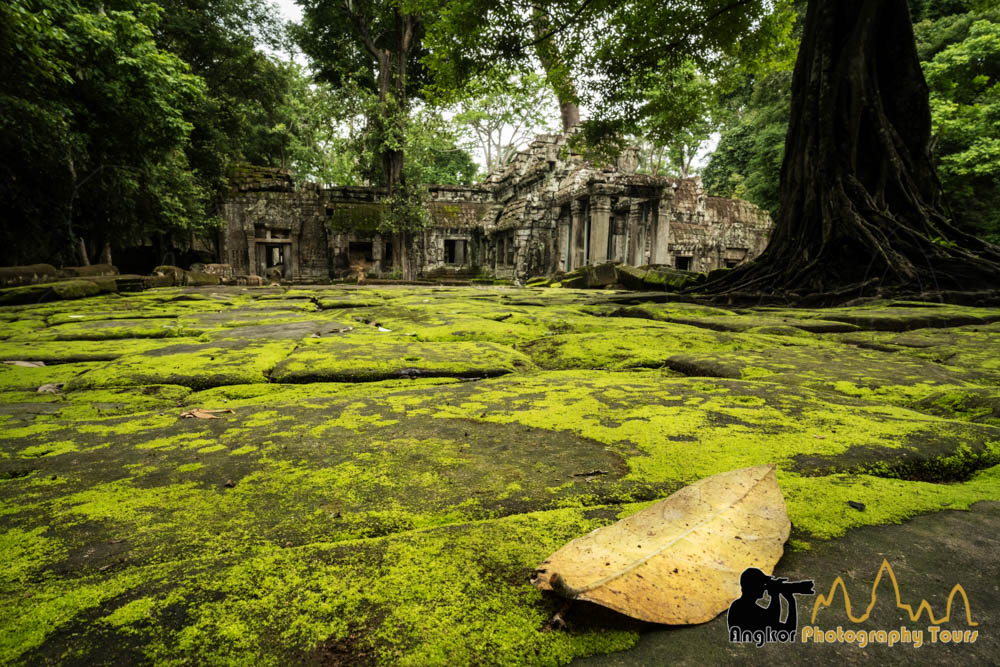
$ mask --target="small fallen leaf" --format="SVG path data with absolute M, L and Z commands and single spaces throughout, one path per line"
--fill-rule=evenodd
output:
M 705 478 L 677 491 L 668 498 L 622 520 L 567 543 L 537 567 L 532 583 L 541 590 L 554 590 L 565 597 L 593 602 L 641 620 L 669 624 L 705 623 L 724 611 L 740 594 L 740 575 L 746 568 L 755 567 L 770 575 L 781 556 L 791 528 L 773 464 L 731 471 Z
M 2 362 L 5 364 L 20 367 L 43 367 L 46 365 L 44 361 L 34 361 L 12 360 Z
M 63 383 L 47 383 L 49 384 L 44 384 L 38 387 L 35 393 L 60 393 Z
M 180 417 L 187 418 L 212 419 L 219 419 L 215 414 L 224 413 L 234 413 L 234 410 L 230 409 L 221 409 L 211 410 L 199 408 L 197 408 L 181 413 Z

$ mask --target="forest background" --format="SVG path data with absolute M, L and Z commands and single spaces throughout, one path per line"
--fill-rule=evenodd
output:
M 744 198 L 777 215 L 780 173 L 790 109 L 792 75 L 806 3 L 758 2 L 769 21 L 758 21 L 760 44 L 735 57 L 672 60 L 658 75 L 602 88 L 601 73 L 579 65 L 552 37 L 565 29 L 557 13 L 521 16 L 521 31 L 495 24 L 496 34 L 469 35 L 499 44 L 510 59 L 483 63 L 473 43 L 456 42 L 470 60 L 447 58 L 459 16 L 477 9 L 476 2 L 321 2 L 302 0 L 303 20 L 290 24 L 265 0 L 12 0 L 0 7 L 0 205 L 5 219 L 0 240 L 0 264 L 81 263 L 114 255 L 118 263 L 158 263 L 165 250 L 186 247 L 192 235 L 208 235 L 221 224 L 216 212 L 233 166 L 244 163 L 290 169 L 300 181 L 388 187 L 396 213 L 386 221 L 394 232 L 423 226 L 420 203 L 427 184 L 471 184 L 503 165 L 539 131 L 560 131 L 574 125 L 585 110 L 580 148 L 600 160 L 603 147 L 638 144 L 643 172 L 684 178 L 700 172 L 709 194 Z M 929 87 L 936 163 L 946 209 L 957 228 L 1000 243 L 1000 9 L 975 0 L 923 0 L 909 3 L 919 57 Z

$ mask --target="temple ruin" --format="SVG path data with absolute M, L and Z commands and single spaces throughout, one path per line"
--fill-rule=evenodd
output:
M 541 135 L 504 168 L 476 186 L 430 186 L 427 206 L 432 224 L 414 235 L 405 252 L 420 277 L 488 277 L 516 282 L 610 261 L 637 265 L 663 265 L 700 272 L 732 266 L 761 254 L 772 224 L 766 212 L 745 201 L 706 196 L 698 177 L 680 180 L 637 173 L 637 152 L 627 149 L 613 166 L 598 166 L 570 151 L 566 135 Z M 295 183 L 289 171 L 245 166 L 232 176 L 233 190 L 220 209 L 225 223 L 218 242 L 220 260 L 231 265 L 236 276 L 261 276 L 295 282 L 315 282 L 348 275 L 359 263 L 369 274 L 391 276 L 396 265 L 390 235 L 380 232 L 383 192 L 370 187 L 323 187 L 309 183 Z

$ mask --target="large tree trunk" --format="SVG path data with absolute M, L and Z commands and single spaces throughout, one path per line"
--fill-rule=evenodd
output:
M 906 0 L 810 0 L 792 86 L 791 115 L 781 176 L 781 206 L 769 247 L 754 263 L 706 286 L 709 292 L 787 292 L 805 294 L 871 295 L 881 287 L 907 292 L 949 289 L 967 290 L 1000 284 L 1000 249 L 957 230 L 948 221 L 940 205 L 940 189 L 931 154 L 928 92 L 918 59 Z
M 531 20 L 535 39 L 535 52 L 558 99 L 563 132 L 567 132 L 580 122 L 577 90 L 571 74 L 552 38 L 550 22 L 547 15 L 542 10 L 536 10 Z

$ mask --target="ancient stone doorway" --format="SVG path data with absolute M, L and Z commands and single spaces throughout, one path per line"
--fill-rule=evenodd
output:
M 467 248 L 467 244 L 465 240 L 457 239 L 444 239 L 444 262 L 447 264 L 455 264 L 462 265 L 466 263 Z
M 268 279 L 290 278 L 290 273 L 288 269 L 290 259 L 291 243 L 256 243 L 258 274 Z

